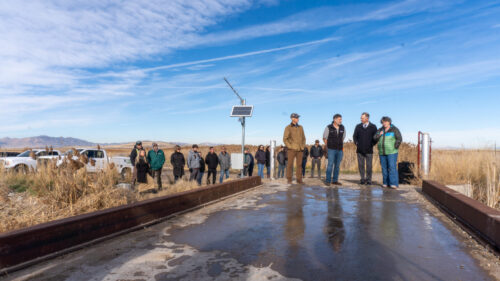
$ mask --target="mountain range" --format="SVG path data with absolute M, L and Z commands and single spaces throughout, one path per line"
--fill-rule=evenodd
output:
M 29 137 L 23 138 L 10 138 L 8 137 L 0 138 L 0 148 L 43 148 L 52 146 L 53 148 L 60 147 L 90 147 L 95 146 L 98 144 L 77 138 L 67 137 L 53 137 L 42 135 L 40 136 Z M 162 142 L 158 141 L 160 147 L 168 147 L 176 145 L 186 146 L 191 144 L 180 142 Z M 122 143 L 100 143 L 101 146 L 123 146 L 132 147 L 134 144 L 134 142 L 124 142 Z M 214 143 L 203 143 L 199 145 L 205 146 L 218 145 Z M 145 145 L 150 145 L 151 141 L 143 141 Z

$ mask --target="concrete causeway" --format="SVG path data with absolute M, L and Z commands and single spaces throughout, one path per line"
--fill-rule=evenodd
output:
M 399 190 L 390 190 L 375 186 L 370 187 L 360 186 L 344 178 L 344 185 L 340 187 L 325 187 L 317 179 L 307 179 L 306 185 L 287 185 L 280 181 L 268 182 L 259 187 L 200 209 L 178 216 L 164 222 L 37 265 L 14 273 L 4 279 L 13 280 L 271 280 L 500 280 L 499 258 L 485 250 L 425 199 L 414 187 L 404 186 Z

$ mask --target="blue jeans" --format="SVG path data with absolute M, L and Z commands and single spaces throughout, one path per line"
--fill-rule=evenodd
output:
M 386 186 L 394 186 L 399 187 L 399 180 L 397 168 L 397 163 L 398 153 L 394 153 L 396 154 L 384 155 L 379 155 L 383 178 L 383 184 Z
M 199 172 L 196 180 L 197 180 L 198 185 L 201 185 L 203 176 L 204 174 L 204 172 Z
M 258 163 L 258 176 L 261 176 L 259 177 L 264 178 L 264 170 L 265 164 L 262 164 Z
M 305 174 L 306 166 L 307 162 L 307 158 L 303 158 L 302 163 L 302 175 L 304 178 Z
M 286 165 L 279 164 L 278 169 L 278 178 L 283 178 L 285 174 L 285 171 Z
M 224 170 L 222 169 L 221 168 L 220 177 L 220 183 L 224 182 L 223 181 L 224 176 L 225 174 L 225 178 L 228 179 L 229 177 L 229 169 Z
M 334 182 L 338 182 L 339 171 L 340 169 L 340 164 L 342 160 L 343 156 L 343 151 L 341 150 L 328 149 L 328 161 L 326 173 L 326 182 L 329 183 Z M 332 179 L 332 167 L 333 169 L 333 182 Z

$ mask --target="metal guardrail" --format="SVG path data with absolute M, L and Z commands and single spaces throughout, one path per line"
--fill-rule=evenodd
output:
M 22 229 L 0 234 L 0 273 L 6 273 L 26 267 L 46 259 L 51 258 L 118 235 L 138 229 L 146 225 L 158 222 L 174 214 L 192 209 L 211 202 L 257 186 L 262 184 L 260 177 L 254 176 L 205 187 L 173 195 L 155 198 L 131 204 L 98 211 L 45 223 Z
M 448 213 L 459 220 L 459 222 L 472 230 L 475 234 L 488 243 L 498 252 L 500 251 L 500 211 L 485 205 L 445 186 L 437 182 L 428 180 L 424 180 L 422 186 L 422 191 L 434 200 Z

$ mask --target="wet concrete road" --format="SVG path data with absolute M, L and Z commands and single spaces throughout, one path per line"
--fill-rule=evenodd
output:
M 470 253 L 470 248 L 458 230 L 443 222 L 409 196 L 407 190 L 390 190 L 378 188 L 327 188 L 319 186 L 306 186 L 275 184 L 268 184 L 254 190 L 154 226 L 144 231 L 132 233 L 15 274 L 10 278 L 17 280 L 33 278 L 39 280 L 65 279 L 70 280 L 283 280 L 288 279 L 315 280 L 494 280 L 499 277 L 484 269 Z

